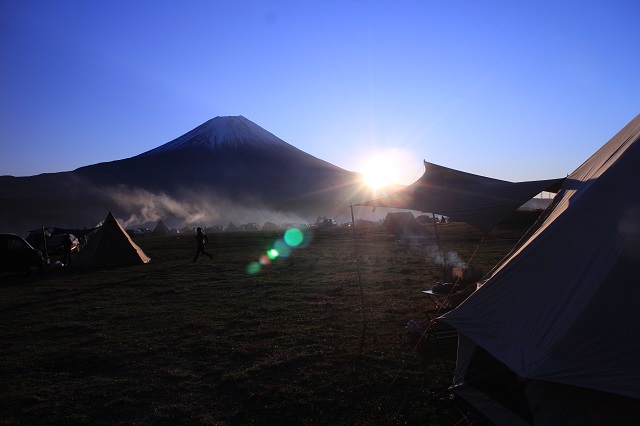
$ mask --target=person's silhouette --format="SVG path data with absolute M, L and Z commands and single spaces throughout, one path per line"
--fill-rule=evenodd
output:
M 212 260 L 213 256 L 204 250 L 204 243 L 208 242 L 208 238 L 206 234 L 202 230 L 199 226 L 196 231 L 195 237 L 197 241 L 197 250 L 194 258 L 192 262 L 197 262 L 200 253 L 201 253 L 207 256 Z

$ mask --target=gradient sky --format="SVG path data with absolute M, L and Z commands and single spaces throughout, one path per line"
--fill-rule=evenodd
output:
M 422 159 L 452 168 L 512 181 L 558 178 L 570 173 L 640 112 L 639 41 L 640 1 L 570 1 L 282 1 L 70 1 L 0 0 L 0 175 L 22 176 L 70 170 L 86 165 L 130 157 L 159 146 L 216 116 L 242 115 L 305 152 L 349 170 L 361 171 L 366 160 L 381 154 L 402 170 L 397 183 L 410 183 L 422 174 Z

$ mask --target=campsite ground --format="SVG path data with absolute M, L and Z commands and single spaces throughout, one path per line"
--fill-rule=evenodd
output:
M 246 267 L 260 258 L 283 234 L 275 231 L 211 234 L 207 249 L 215 255 L 213 263 L 204 257 L 196 264 L 191 262 L 196 246 L 192 236 L 146 237 L 135 240 L 152 259 L 150 265 L 87 271 L 70 268 L 47 271 L 38 277 L 0 273 L 0 377 L 0 423 L 9 424 L 83 423 L 88 424 L 415 424 L 451 425 L 461 418 L 445 400 L 455 355 L 455 342 L 446 348 L 446 365 L 430 345 L 417 345 L 404 327 L 411 320 L 423 320 L 428 300 L 421 292 L 442 278 L 442 267 L 433 260 L 438 253 L 433 226 L 425 226 L 424 238 L 396 240 L 384 228 L 358 229 L 355 241 L 351 228 L 326 229 L 307 235 L 305 247 L 294 248 L 287 258 L 278 258 L 255 274 L 249 274 Z M 501 226 L 488 235 L 477 252 L 472 264 L 486 271 L 509 251 L 526 229 L 526 221 Z M 462 223 L 438 224 L 441 247 L 467 261 L 481 242 L 480 233 Z

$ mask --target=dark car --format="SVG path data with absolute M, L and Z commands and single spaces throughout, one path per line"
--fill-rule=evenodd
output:
M 57 234 L 48 238 L 46 243 L 47 249 L 48 254 L 64 253 L 64 239 L 66 234 Z M 69 234 L 71 241 L 71 252 L 78 252 L 80 247 L 79 241 L 77 237 L 72 234 Z
M 0 271 L 7 272 L 17 272 L 22 271 L 34 274 L 40 273 L 43 269 L 46 263 L 45 259 L 42 253 L 31 246 L 25 239 L 18 235 L 14 234 L 0 234 Z
M 317 223 L 316 226 L 318 229 L 331 228 L 337 226 L 337 221 L 336 223 L 335 219 L 330 218 L 326 218 L 322 220 L 322 222 Z

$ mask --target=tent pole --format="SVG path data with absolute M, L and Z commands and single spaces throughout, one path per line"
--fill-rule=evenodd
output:
M 439 236 L 437 228 L 435 213 L 432 213 L 433 223 L 435 232 L 436 240 L 439 250 L 443 260 L 442 272 L 443 278 L 443 282 L 447 281 L 446 280 L 447 260 L 443 251 L 440 243 Z
M 353 205 L 350 205 L 352 224 L 353 235 L 355 251 L 356 259 L 356 266 L 358 279 L 361 304 L 362 315 L 363 325 L 360 346 L 360 354 L 364 353 L 363 352 L 366 332 L 367 322 L 364 299 L 364 293 L 362 283 L 360 268 L 359 256 L 357 242 L 355 227 L 355 222 L 353 209 Z
M 42 225 L 42 232 L 44 244 L 44 254 L 46 259 L 48 260 L 49 258 L 47 244 L 47 240 L 46 236 L 45 229 L 44 225 Z

